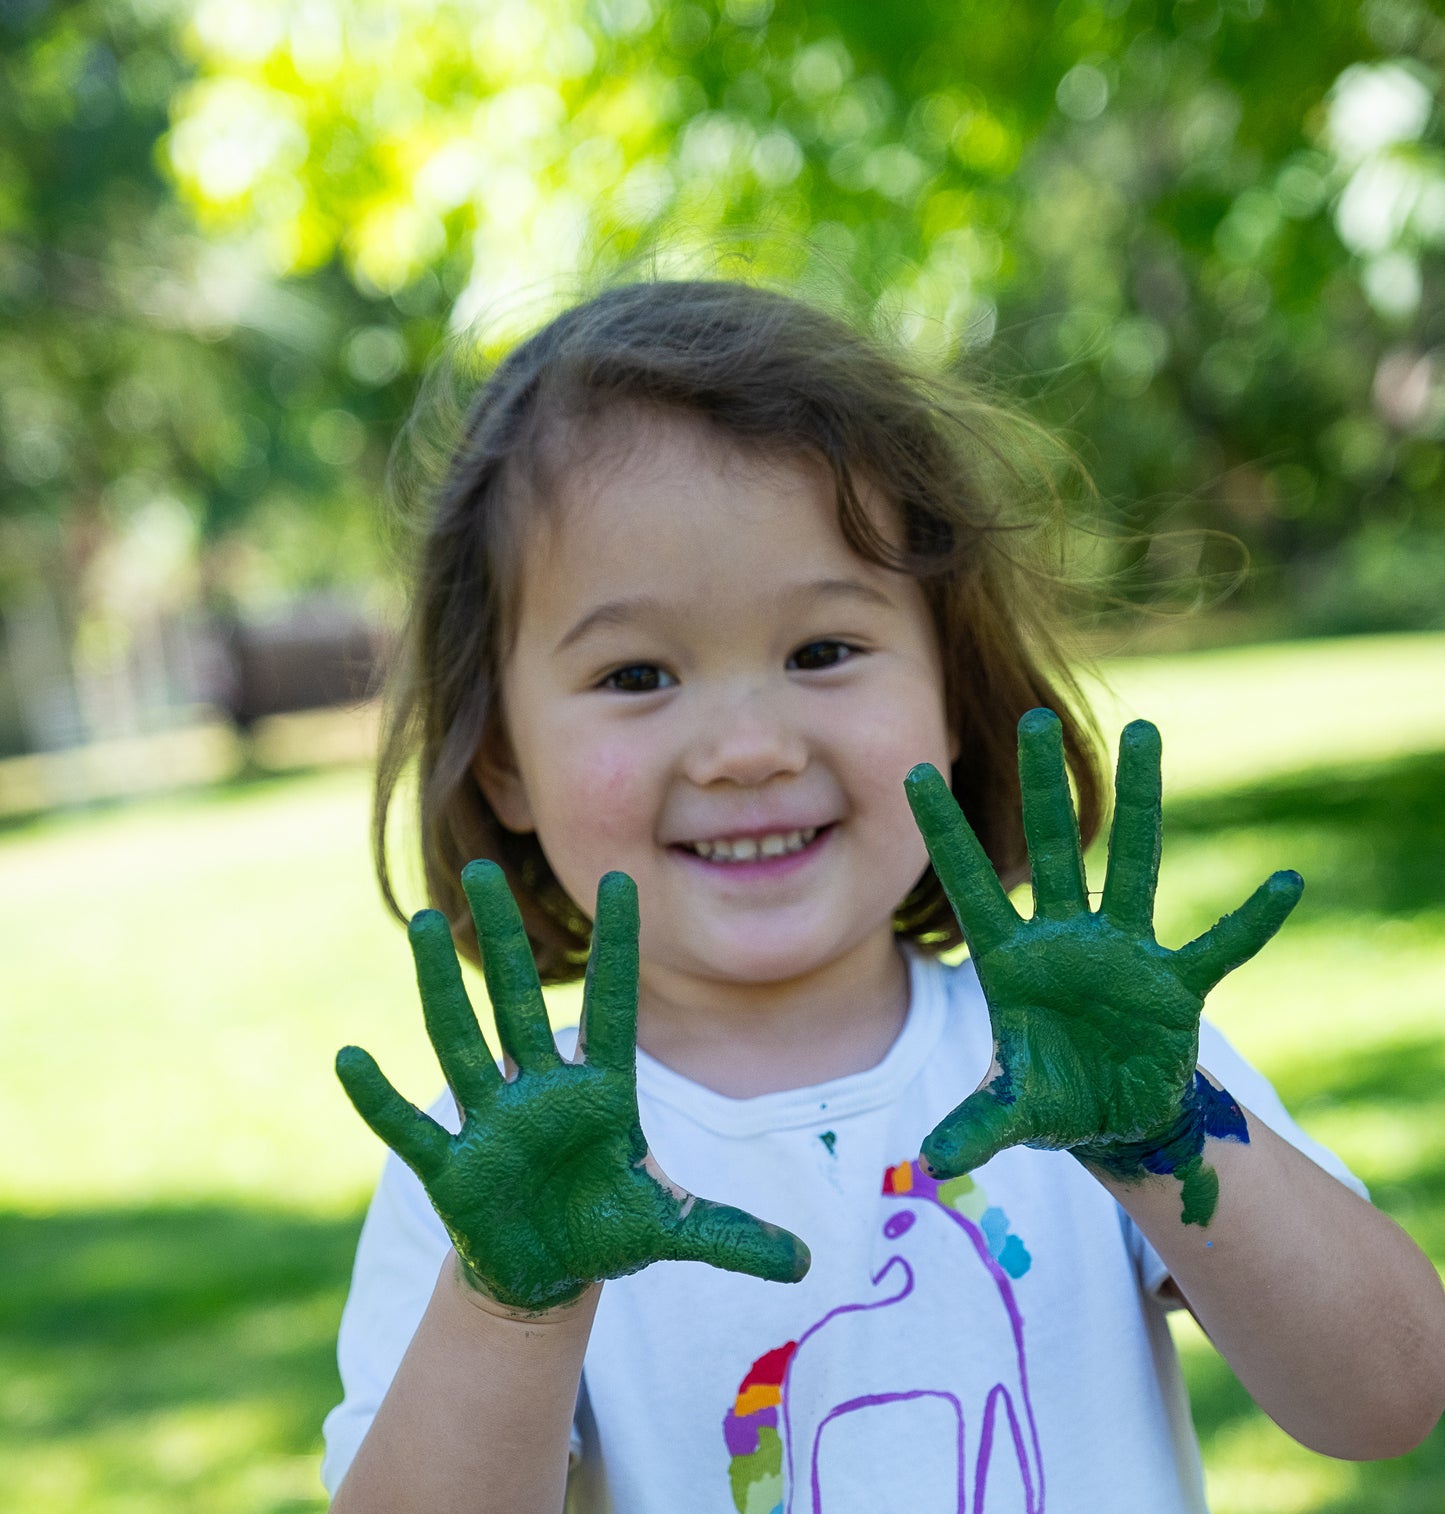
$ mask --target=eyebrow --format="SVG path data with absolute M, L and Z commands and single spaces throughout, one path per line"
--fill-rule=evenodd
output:
M 585 614 L 564 633 L 553 650 L 560 653 L 595 630 L 613 627 L 625 627 L 650 618 L 667 614 L 673 607 L 653 595 L 638 595 L 603 603 Z M 786 586 L 777 597 L 783 603 L 795 603 L 799 600 L 850 600 L 878 608 L 897 609 L 895 602 L 885 593 L 861 580 L 850 578 L 823 578 Z

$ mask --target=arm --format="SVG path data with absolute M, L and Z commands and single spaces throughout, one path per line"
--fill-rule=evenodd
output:
M 1340 1458 L 1369 1459 L 1401 1455 L 1421 1443 L 1445 1409 L 1445 1294 L 1432 1264 L 1399 1226 L 1247 1112 L 1249 1142 L 1210 1141 L 1210 1159 L 1220 1178 L 1218 1207 L 1205 1230 L 1182 1223 L 1174 1183 L 1160 1176 L 1129 1184 L 1099 1175 L 1161 1255 L 1184 1301 L 1261 1409 L 1297 1440 L 1316 1451 Z
M 694 1197 L 668 1181 L 647 1150 L 636 1103 L 637 907 L 632 880 L 612 873 L 600 883 L 577 1059 L 564 1063 L 553 1040 L 522 922 L 498 867 L 474 862 L 463 873 L 502 1047 L 517 1073 L 505 1080 L 482 1038 L 462 983 L 447 921 L 433 910 L 415 916 L 409 930 L 428 1034 L 462 1115 L 454 1136 L 398 1095 L 365 1051 L 345 1047 L 336 1060 L 341 1081 L 363 1119 L 415 1171 L 454 1246 L 409 1348 L 336 1498 L 338 1509 L 386 1514 L 560 1510 L 565 1481 L 569 1430 L 599 1284 L 662 1259 L 696 1260 L 778 1281 L 797 1280 L 808 1268 L 807 1250 L 796 1237 L 741 1211 Z
M 601 1286 L 593 1285 L 576 1302 L 530 1317 L 499 1310 L 462 1278 L 455 1252 L 440 1271 L 434 1293 L 390 1389 L 331 1506 L 336 1514 L 423 1509 L 429 1514 L 477 1514 L 481 1510 L 560 1511 L 564 1502 L 571 1426 L 586 1348 Z
M 1159 740 L 1154 727 L 1136 721 L 1122 737 L 1108 869 L 1098 909 L 1091 909 L 1056 718 L 1035 710 L 1020 721 L 1020 775 L 1035 902 L 1033 918 L 1020 919 L 942 780 L 930 767 L 916 769 L 908 781 L 910 803 L 971 950 L 989 1006 L 996 1057 L 985 1084 L 939 1124 L 923 1145 L 924 1161 L 941 1176 L 968 1171 L 1015 1143 L 1071 1152 L 1125 1205 L 1166 1262 L 1183 1297 L 1266 1412 L 1312 1448 L 1358 1458 L 1399 1454 L 1424 1438 L 1445 1405 L 1445 1297 L 1430 1263 L 1399 1228 L 1263 1126 L 1196 1067 L 1203 998 L 1220 979 L 1260 949 L 1289 914 L 1303 886 L 1296 874 L 1276 873 L 1237 911 L 1176 952 L 1153 938 L 1153 907 L 1160 851 Z

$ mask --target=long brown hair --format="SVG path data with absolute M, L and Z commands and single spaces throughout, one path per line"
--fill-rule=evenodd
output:
M 1059 714 L 1085 843 L 1100 828 L 1102 788 L 1095 740 L 1058 637 L 1054 574 L 1037 562 L 1038 520 L 1051 509 L 1033 428 L 952 376 L 926 371 L 836 317 L 788 294 L 728 281 L 650 281 L 610 289 L 556 317 L 474 380 L 475 392 L 433 499 L 413 571 L 410 612 L 390 686 L 374 797 L 373 850 L 383 894 L 400 917 L 387 858 L 387 817 L 400 777 L 416 758 L 421 846 L 428 896 L 451 920 L 459 947 L 476 957 L 458 873 L 468 860 L 485 856 L 501 864 L 517 899 L 544 983 L 580 977 L 590 943 L 590 920 L 558 883 L 535 835 L 508 831 L 493 813 L 472 771 L 483 740 L 496 733 L 501 669 L 508 643 L 523 514 L 545 506 L 561 435 L 618 407 L 671 408 L 702 419 L 744 448 L 823 457 L 835 478 L 839 524 L 849 545 L 868 561 L 914 575 L 925 593 L 942 651 L 947 718 L 960 743 L 950 782 L 961 807 L 1006 885 L 1027 875 L 1016 760 L 1016 723 L 1025 710 L 1045 705 Z M 961 939 L 946 899 L 930 868 L 896 911 L 895 930 L 931 952 L 943 951 Z M 860 483 L 874 486 L 899 512 L 902 548 L 885 541 L 860 496 Z

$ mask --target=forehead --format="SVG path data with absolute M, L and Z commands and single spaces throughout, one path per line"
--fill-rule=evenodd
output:
M 775 560 L 779 551 L 821 567 L 885 573 L 851 548 L 840 525 L 836 479 L 826 461 L 816 453 L 752 444 L 731 436 L 700 416 L 658 407 L 618 406 L 566 426 L 550 441 L 548 467 L 534 484 L 535 503 L 522 530 L 520 578 L 523 591 L 562 579 L 688 577 L 704 561 L 715 578 Z M 897 515 L 877 490 L 860 483 L 860 500 L 885 540 L 898 536 Z

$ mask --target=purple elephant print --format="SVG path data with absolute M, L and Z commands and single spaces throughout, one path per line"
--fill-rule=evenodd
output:
M 826 1514 L 829 1507 L 901 1508 L 899 1466 L 907 1466 L 909 1514 L 1044 1514 L 1044 1478 L 1038 1434 L 1029 1393 L 1023 1322 L 1013 1289 L 1032 1259 L 970 1176 L 939 1183 L 913 1162 L 887 1168 L 882 1187 L 889 1211 L 881 1228 L 884 1258 L 862 1297 L 832 1309 L 793 1340 L 760 1356 L 745 1377 L 724 1423 L 733 1504 L 740 1514 Z

